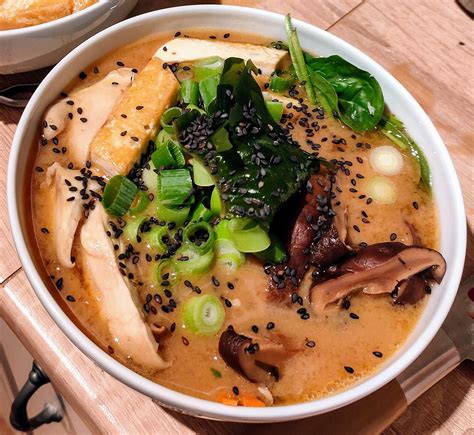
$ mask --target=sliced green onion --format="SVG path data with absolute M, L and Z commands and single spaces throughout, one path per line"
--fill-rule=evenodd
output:
M 219 76 L 211 76 L 206 78 L 199 82 L 199 91 L 206 110 L 208 110 L 211 103 L 216 99 L 217 95 L 217 87 L 219 84 Z
M 169 281 L 170 286 L 174 284 L 178 281 L 180 274 L 175 261 L 169 259 L 165 259 L 160 261 L 157 265 L 156 270 L 156 279 L 159 284 L 164 280 Z
M 245 255 L 236 248 L 232 240 L 224 238 L 221 239 L 217 239 L 215 243 L 214 249 L 216 257 L 216 263 L 223 264 L 231 270 L 235 270 L 244 264 L 246 259 Z
M 217 152 L 221 152 L 230 150 L 233 146 L 229 139 L 229 135 L 228 131 L 224 125 L 222 125 L 214 132 L 210 139 L 215 148 Z
M 198 334 L 210 336 L 218 333 L 224 324 L 225 316 L 225 310 L 221 302 L 217 296 L 210 294 L 193 297 L 186 301 L 183 308 L 183 321 L 186 327 L 191 331 Z
M 177 225 L 180 225 L 184 223 L 188 217 L 190 209 L 189 204 L 188 206 L 168 207 L 158 202 L 156 209 L 156 215 L 159 220 L 169 223 L 173 222 Z
M 223 59 L 217 56 L 213 56 L 208 58 L 198 61 L 194 63 L 193 68 L 194 79 L 199 82 L 208 77 L 214 76 L 220 74 L 222 71 L 224 63 Z
M 162 128 L 168 133 L 174 133 L 175 129 L 173 123 L 174 119 L 178 118 L 182 113 L 181 109 L 177 107 L 171 107 L 165 111 L 161 117 L 160 122 Z
M 285 20 L 287 37 L 288 39 L 288 45 L 291 58 L 298 80 L 305 83 L 305 87 L 308 98 L 312 104 L 317 103 L 317 99 L 306 64 L 301 46 L 298 37 L 296 29 L 292 26 L 290 14 L 287 14 Z
M 221 219 L 214 228 L 216 234 L 216 238 L 219 239 L 224 239 L 231 240 L 231 233 L 229 229 L 229 220 L 227 219 Z
M 231 233 L 231 237 L 237 249 L 242 252 L 251 253 L 263 251 L 269 247 L 271 242 L 268 233 L 258 224 L 250 218 L 236 218 L 229 221 L 229 229 Z
M 165 144 L 158 147 L 151 156 L 152 161 L 157 168 L 167 167 L 180 168 L 184 167 L 185 163 L 185 159 L 183 154 L 180 148 L 176 143 L 170 141 Z
M 219 216 L 221 215 L 222 205 L 222 204 L 219 192 L 217 187 L 214 187 L 213 191 L 212 191 L 210 203 L 211 211 L 214 215 Z
M 153 193 L 157 191 L 158 179 L 158 175 L 155 171 L 156 167 L 154 165 L 152 161 L 150 161 L 149 164 L 150 168 L 148 169 L 144 169 L 142 173 L 142 180 L 147 187 L 149 192 Z
M 294 78 L 289 76 L 285 77 L 282 76 L 275 72 L 272 77 L 270 81 L 270 89 L 275 92 L 281 93 L 287 91 L 294 83 Z
M 254 253 L 255 256 L 265 263 L 272 263 L 274 264 L 283 262 L 287 256 L 286 250 L 281 240 L 274 236 L 270 235 L 271 244 L 266 250 Z
M 183 242 L 187 244 L 193 248 L 198 254 L 202 255 L 206 253 L 213 248 L 215 240 L 215 236 L 213 228 L 206 222 L 203 221 L 201 222 L 192 223 L 186 226 L 183 232 Z
M 282 117 L 284 108 L 283 107 L 283 103 L 278 101 L 279 102 L 271 101 L 266 101 L 265 103 L 268 110 L 268 111 L 275 122 L 280 122 L 281 118 Z
M 193 170 L 193 177 L 194 183 L 198 186 L 205 187 L 214 186 L 215 182 L 209 171 L 207 167 L 205 167 L 202 163 L 195 159 L 194 158 L 192 162 Z
M 176 266 L 181 274 L 185 276 L 190 275 L 198 275 L 202 274 L 206 272 L 211 268 L 214 258 L 214 252 L 212 249 L 205 253 L 201 255 L 193 248 L 186 246 L 177 251 L 176 256 Z
M 210 209 L 207 208 L 203 203 L 199 203 L 197 207 L 195 209 L 192 214 L 191 220 L 197 222 L 201 221 L 205 221 L 208 222 L 214 216 Z
M 145 211 L 149 204 L 150 204 L 150 200 L 146 192 L 142 190 L 138 190 L 133 202 L 132 203 L 130 208 L 129 213 L 132 216 L 136 216 Z
M 156 251 L 161 254 L 167 252 L 168 248 L 167 244 L 163 240 L 164 237 L 171 237 L 170 232 L 167 226 L 158 226 L 147 232 L 142 234 L 142 239 L 148 244 L 150 248 Z
M 169 133 L 165 130 L 161 129 L 156 138 L 155 142 L 157 147 L 159 147 L 166 144 L 171 141 L 177 144 L 178 144 L 178 142 L 175 137 L 174 133 Z
M 193 80 L 189 79 L 185 80 L 181 83 L 180 94 L 180 100 L 186 104 L 190 104 L 197 105 L 199 98 L 199 88 L 198 84 Z
M 201 114 L 206 114 L 206 111 L 199 107 L 193 104 L 188 104 L 187 108 L 186 106 L 186 111 L 191 111 L 195 110 L 199 112 Z
M 191 176 L 189 170 L 185 169 L 172 169 L 168 170 L 162 170 L 158 175 L 158 188 L 157 186 L 158 201 L 165 206 L 176 206 L 189 203 L 191 198 L 193 189 Z
M 133 243 L 137 242 L 137 236 L 139 235 L 139 231 L 142 224 L 147 220 L 147 216 L 140 216 L 132 219 L 128 220 L 124 229 L 124 237 L 128 240 Z
M 110 214 L 116 216 L 123 216 L 129 209 L 138 190 L 137 186 L 127 178 L 121 175 L 117 175 L 112 177 L 105 187 L 102 200 L 105 211 Z

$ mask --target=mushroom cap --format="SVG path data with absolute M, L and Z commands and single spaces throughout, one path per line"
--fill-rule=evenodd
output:
M 341 299 L 358 290 L 371 294 L 390 293 L 403 282 L 423 271 L 437 282 L 441 282 L 446 270 L 446 262 L 440 253 L 431 249 L 414 246 L 409 246 L 396 242 L 389 242 L 376 244 L 363 248 L 354 256 L 340 265 L 329 269 L 327 276 L 331 278 L 315 285 L 311 290 L 311 302 L 313 309 L 318 312 L 324 309 L 328 305 Z M 404 294 L 402 300 L 409 301 L 415 298 L 408 298 L 408 290 L 418 289 L 420 281 L 416 280 L 403 286 L 402 290 Z
M 221 335 L 219 342 L 219 353 L 227 365 L 246 378 L 253 382 L 258 382 L 267 383 L 272 380 L 272 376 L 275 380 L 279 380 L 279 365 L 292 354 L 283 345 L 264 338 L 259 338 L 257 342 L 246 336 L 236 333 L 233 327 L 229 326 Z

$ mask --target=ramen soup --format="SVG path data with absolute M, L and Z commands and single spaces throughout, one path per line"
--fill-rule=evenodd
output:
M 0 0 L 0 30 L 7 30 L 33 26 L 52 21 L 70 15 L 87 7 L 97 2 L 97 0 Z
M 423 154 L 384 104 L 383 93 L 375 78 L 338 56 L 319 57 L 314 46 L 311 54 L 302 52 L 295 29 L 288 20 L 288 40 L 273 42 L 247 35 L 191 30 L 158 35 L 111 52 L 84 70 L 46 111 L 41 125 L 32 184 L 32 211 L 37 244 L 54 293 L 66 303 L 77 324 L 112 357 L 157 383 L 183 393 L 232 406 L 272 406 L 312 400 L 341 390 L 371 373 L 402 345 L 418 320 L 433 283 L 442 281 L 446 262 L 437 251 L 438 223 L 430 186 L 430 171 Z

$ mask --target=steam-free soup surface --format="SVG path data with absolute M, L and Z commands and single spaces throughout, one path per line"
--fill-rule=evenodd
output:
M 162 385 L 197 397 L 214 400 L 229 394 L 237 387 L 240 395 L 257 394 L 259 385 L 249 381 L 227 366 L 218 353 L 218 336 L 199 336 L 187 330 L 183 323 L 181 307 L 186 300 L 194 295 L 196 286 L 204 293 L 216 294 L 225 305 L 225 328 L 230 324 L 241 334 L 253 337 L 264 337 L 282 342 L 292 353 L 279 369 L 280 379 L 269 386 L 275 404 L 288 404 L 312 399 L 333 393 L 348 386 L 377 369 L 403 344 L 422 312 L 424 301 L 411 306 L 394 305 L 391 297 L 386 294 L 374 295 L 354 294 L 344 306 L 333 306 L 318 315 L 308 310 L 309 318 L 302 318 L 300 305 L 288 306 L 270 302 L 267 297 L 269 278 L 260 261 L 249 256 L 245 264 L 234 271 L 217 264 L 206 274 L 196 277 L 184 277 L 166 292 L 161 284 L 152 279 L 155 263 L 145 261 L 146 249 L 139 251 L 137 263 L 129 266 L 136 276 L 130 280 L 145 308 L 146 319 L 151 325 L 166 326 L 170 332 L 160 344 L 159 351 L 164 360 L 173 362 L 169 368 L 159 371 L 138 364 L 129 355 L 120 353 L 115 346 L 120 337 L 111 336 L 100 309 L 101 300 L 88 290 L 90 286 L 83 272 L 84 264 L 79 257 L 74 268 L 67 269 L 59 265 L 51 237 L 54 224 L 50 211 L 51 191 L 44 188 L 45 169 L 56 161 L 66 168 L 70 161 L 67 150 L 61 151 L 61 137 L 58 144 L 39 145 L 32 184 L 32 208 L 35 233 L 44 266 L 51 277 L 51 292 L 58 292 L 65 300 L 79 325 L 104 349 L 133 370 Z M 310 138 L 305 122 L 299 123 L 300 113 L 288 109 L 287 114 L 294 113 L 285 122 L 294 125 L 293 135 L 303 148 L 311 152 L 317 151 L 321 157 L 348 162 L 341 176 L 338 198 L 347 208 L 348 243 L 355 248 L 365 244 L 394 241 L 411 244 L 415 233 L 423 246 L 436 248 L 438 235 L 435 208 L 431 197 L 418 186 L 420 175 L 418 165 L 407 152 L 402 151 L 403 171 L 390 179 L 397 198 L 392 203 L 383 205 L 370 197 L 370 180 L 377 176 L 369 162 L 370 151 L 390 143 L 379 131 L 363 134 L 356 133 L 333 119 L 309 119 Z M 141 70 L 159 47 L 173 36 L 167 33 L 122 48 L 93 63 L 64 91 L 69 93 L 92 84 L 122 65 Z M 268 43 L 257 37 L 235 34 L 223 36 L 226 32 L 217 31 L 188 31 L 189 36 L 207 38 L 211 34 L 221 40 Z M 176 302 L 177 308 L 168 314 L 160 307 L 171 299 Z M 73 255 L 80 255 L 77 236 L 73 246 Z M 307 292 L 300 292 L 307 308 Z M 78 108 L 71 107 L 75 117 Z M 107 98 L 106 94 L 96 98 Z

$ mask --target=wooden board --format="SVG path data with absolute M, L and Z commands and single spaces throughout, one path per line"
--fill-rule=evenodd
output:
M 331 31 L 356 45 L 386 67 L 409 89 L 431 116 L 446 142 L 457 167 L 463 185 L 470 229 L 468 254 L 465 275 L 473 272 L 474 247 L 472 229 L 474 224 L 473 171 L 469 165 L 470 147 L 473 143 L 472 122 L 473 118 L 472 93 L 473 86 L 472 23 L 454 1 L 402 0 L 338 0 L 334 1 L 314 0 L 307 2 L 291 0 L 224 0 L 220 3 L 255 7 L 282 13 L 291 12 L 294 16 Z M 0 308 L 20 337 L 48 372 L 68 401 L 75 404 L 91 427 L 108 432 L 121 430 L 138 433 L 286 433 L 290 432 L 310 433 L 316 430 L 321 433 L 355 433 L 359 423 L 366 433 L 379 431 L 403 409 L 403 403 L 390 410 L 383 400 L 397 395 L 396 388 L 379 393 L 372 402 L 324 416 L 289 424 L 256 426 L 210 422 L 164 410 L 142 395 L 126 387 L 102 371 L 69 342 L 39 303 L 22 272 L 15 272 L 21 267 L 10 237 L 6 209 L 6 166 L 11 141 L 21 111 L 0 106 L 0 283 L 13 274 L 0 292 Z M 474 369 L 472 364 L 465 364 L 415 402 L 386 433 L 461 433 L 472 429 L 473 390 Z M 138 14 L 162 7 L 202 3 L 202 1 L 168 0 L 141 0 L 134 13 Z M 43 78 L 47 70 L 13 76 L 0 76 L 0 88 L 15 83 L 31 82 Z M 370 427 L 361 418 L 368 415 L 374 426 Z M 375 406 L 379 406 L 379 413 L 373 413 Z M 363 411 L 372 410 L 372 415 Z

